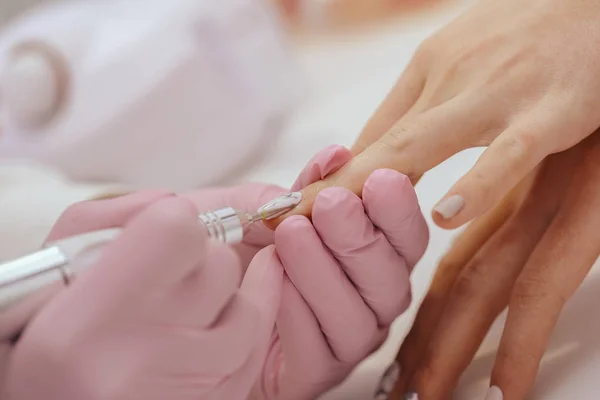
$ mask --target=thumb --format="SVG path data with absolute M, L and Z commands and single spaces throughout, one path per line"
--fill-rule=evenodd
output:
M 259 320 L 256 326 L 257 333 L 253 336 L 257 338 L 252 356 L 244 367 L 243 376 L 238 377 L 238 384 L 242 387 L 250 387 L 257 379 L 262 371 L 270 346 L 276 318 L 280 307 L 283 281 L 283 267 L 275 250 L 275 246 L 269 246 L 260 251 L 255 257 L 248 268 L 240 289 L 240 297 L 252 304 L 258 312 Z
M 240 293 L 245 299 L 253 304 L 259 312 L 261 320 L 259 324 L 261 331 L 258 347 L 265 345 L 269 342 L 279 308 L 280 301 L 283 282 L 283 267 L 275 250 L 275 246 L 271 245 L 258 252 L 250 264 L 246 273 L 240 289 Z

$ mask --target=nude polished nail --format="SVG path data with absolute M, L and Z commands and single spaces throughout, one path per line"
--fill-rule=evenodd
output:
M 485 398 L 485 400 L 503 400 L 503 394 L 500 388 L 496 386 L 491 386 L 493 387 L 489 388 Z
M 399 378 L 401 371 L 401 367 L 396 361 L 387 368 L 379 382 L 374 398 L 374 400 L 387 400 L 389 395 L 393 390 L 395 385 Z
M 441 215 L 445 219 L 449 219 L 453 217 L 461 211 L 465 205 L 465 201 L 463 197 L 459 195 L 454 195 L 440 202 L 434 209 L 434 211 Z

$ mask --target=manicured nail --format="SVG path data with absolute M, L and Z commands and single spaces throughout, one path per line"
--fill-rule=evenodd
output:
M 465 204 L 465 201 L 462 196 L 458 195 L 454 195 L 440 202 L 434 209 L 434 211 L 441 215 L 445 219 L 449 219 L 453 217 L 461 211 Z
M 283 215 L 295 208 L 301 201 L 303 196 L 302 192 L 293 192 L 278 197 L 268 202 L 259 208 L 256 215 L 257 219 L 271 220 Z
M 401 368 L 398 362 L 395 361 L 387 368 L 379 382 L 374 398 L 376 400 L 387 400 L 389 395 L 392 391 L 394 389 L 395 385 L 399 378 L 401 372 Z
M 415 392 L 409 392 L 404 395 L 403 400 L 418 400 L 418 394 Z
M 503 394 L 500 388 L 496 386 L 492 386 L 488 391 L 486 395 L 485 400 L 503 400 Z

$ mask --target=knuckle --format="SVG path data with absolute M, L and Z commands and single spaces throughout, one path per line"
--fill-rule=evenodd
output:
M 432 58 L 437 54 L 436 50 L 438 47 L 438 40 L 436 35 L 434 34 L 425 39 L 421 43 L 417 48 L 413 56 L 412 61 L 417 67 L 425 65 L 429 63 Z
M 533 131 L 526 129 L 520 129 L 518 133 L 507 138 L 505 144 L 505 150 L 511 157 L 521 159 L 527 156 L 532 155 L 530 154 L 539 150 L 539 142 L 538 135 Z
M 467 176 L 468 181 L 472 187 L 476 188 L 480 194 L 481 198 L 488 198 L 490 195 L 496 183 L 491 181 L 489 178 L 489 174 L 485 169 L 481 168 L 476 168 Z
M 454 296 L 471 298 L 479 296 L 488 286 L 489 278 L 482 267 L 483 263 L 475 259 L 463 272 L 458 275 L 453 288 L 453 292 Z
M 414 141 L 413 132 L 418 131 L 421 125 L 417 118 L 416 120 L 408 121 L 395 125 L 389 132 L 389 136 L 394 140 L 390 143 L 395 149 L 400 150 L 410 146 Z
M 540 361 L 539 356 L 524 346 L 522 346 L 516 351 L 499 350 L 497 355 L 496 366 L 493 373 L 495 378 L 499 378 L 505 381 L 518 381 L 523 378 L 525 371 L 535 371 Z
M 543 272 L 529 272 L 519 277 L 513 288 L 511 299 L 511 307 L 534 309 L 549 303 L 555 304 L 562 306 L 567 300 L 560 289 L 551 284 L 548 279 L 544 276 Z

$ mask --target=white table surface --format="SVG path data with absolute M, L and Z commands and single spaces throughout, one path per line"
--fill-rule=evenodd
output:
M 309 96 L 286 129 L 282 138 L 271 150 L 262 164 L 246 173 L 243 178 L 248 179 L 290 185 L 307 160 L 319 150 L 332 143 L 350 146 L 371 114 L 392 86 L 421 40 L 442 26 L 474 1 L 464 0 L 445 5 L 440 9 L 415 16 L 401 18 L 388 25 L 353 35 L 305 40 L 299 44 L 298 57 L 306 73 Z M 600 317 L 594 313 L 596 301 L 600 300 L 600 277 L 592 275 L 565 310 L 541 370 L 532 399 L 563 400 L 569 398 L 584 399 L 598 399 L 600 395 L 595 395 L 600 389 L 597 376 L 600 371 L 600 358 L 596 356 L 600 351 Z M 415 295 L 415 301 L 410 311 L 396 322 L 390 338 L 381 350 L 361 365 L 343 386 L 323 398 L 327 400 L 360 400 L 371 399 L 378 377 L 393 358 L 430 280 L 436 262 L 448 247 L 453 234 L 434 227 L 429 218 L 431 229 L 431 242 L 428 250 L 413 276 Z M 480 152 L 475 150 L 458 155 L 424 177 L 417 189 L 423 209 L 427 215 L 433 206 L 456 179 L 471 166 Z M 495 347 L 501 333 L 502 322 L 498 320 L 472 366 L 466 371 L 456 392 L 456 399 L 483 399 L 488 383 Z

